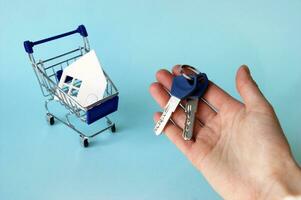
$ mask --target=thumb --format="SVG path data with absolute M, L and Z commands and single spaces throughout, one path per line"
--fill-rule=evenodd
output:
M 239 93 L 242 98 L 247 109 L 252 110 L 250 109 L 266 108 L 267 105 L 269 108 L 269 104 L 261 92 L 256 83 L 251 76 L 249 68 L 245 65 L 243 65 L 238 69 L 236 77 L 236 86 Z

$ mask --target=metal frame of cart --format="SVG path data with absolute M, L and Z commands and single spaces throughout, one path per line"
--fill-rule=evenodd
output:
M 90 139 L 111 128 L 111 132 L 115 132 L 116 128 L 115 123 L 112 122 L 107 115 L 103 116 L 105 114 L 109 114 L 116 111 L 118 106 L 118 90 L 107 74 L 104 72 L 107 82 L 107 87 L 105 93 L 104 98 L 96 102 L 92 105 L 88 107 L 83 107 L 71 96 L 65 93 L 62 89 L 58 87 L 59 75 L 68 65 L 86 53 L 89 52 L 90 48 L 88 40 L 88 34 L 84 25 L 80 25 L 78 28 L 72 31 L 34 42 L 28 41 L 23 42 L 25 50 L 28 54 L 31 63 L 39 84 L 42 93 L 45 98 L 46 118 L 49 124 L 53 125 L 55 119 L 61 122 L 78 133 L 81 139 L 81 142 L 84 147 L 88 147 Z M 62 54 L 43 60 L 36 61 L 33 54 L 33 47 L 41 44 L 72 35 L 78 33 L 82 36 L 83 44 L 77 48 Z M 107 126 L 100 130 L 92 134 L 88 135 L 78 129 L 75 125 L 71 123 L 70 117 L 72 114 L 85 123 L 89 124 L 103 117 L 106 118 Z M 51 102 L 59 102 L 67 111 L 64 119 L 57 116 L 49 110 L 48 105 Z M 105 113 L 101 113 L 102 109 L 106 109 Z M 91 115 L 94 121 L 91 122 Z

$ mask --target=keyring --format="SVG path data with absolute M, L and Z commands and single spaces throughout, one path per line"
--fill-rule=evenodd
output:
M 196 74 L 200 74 L 200 72 L 195 68 L 189 65 L 180 65 L 180 71 L 181 75 L 183 75 L 186 79 L 190 80 L 194 80 L 191 77 L 184 72 L 185 69 L 189 70 L 194 73 Z M 216 108 L 209 102 L 204 98 L 202 96 L 201 100 L 206 104 L 216 113 L 218 113 L 218 109 Z M 199 78 L 200 81 L 204 80 L 204 76 L 201 75 Z
M 193 79 L 183 71 L 185 70 L 186 69 L 196 74 L 199 74 L 200 73 L 197 69 L 192 66 L 188 65 L 181 65 L 180 68 L 180 72 L 186 79 L 191 80 Z

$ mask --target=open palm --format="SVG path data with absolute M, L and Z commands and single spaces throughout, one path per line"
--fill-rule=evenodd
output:
M 182 137 L 182 131 L 185 120 L 185 115 L 184 110 L 179 107 L 173 114 L 172 118 L 175 124 L 169 122 L 164 130 L 169 139 L 183 152 L 196 168 L 200 170 L 213 187 L 225 198 L 236 199 L 257 199 L 268 195 L 274 185 L 272 178 L 280 167 L 291 165 L 295 167 L 289 147 L 272 107 L 262 94 L 253 80 L 246 66 L 242 66 L 238 71 L 236 81 L 238 90 L 244 102 L 243 103 L 235 99 L 216 85 L 211 82 L 203 98 L 217 109 L 217 112 L 208 106 L 204 101 L 200 101 L 196 117 L 202 123 L 195 123 L 194 136 L 193 141 L 185 141 Z M 166 70 L 159 70 L 156 75 L 157 81 L 151 85 L 150 90 L 153 97 L 162 108 L 166 105 L 170 97 L 166 90 L 170 89 L 173 76 L 179 74 L 179 66 L 175 66 L 171 73 Z M 160 117 L 161 113 L 157 112 L 154 118 L 156 122 Z

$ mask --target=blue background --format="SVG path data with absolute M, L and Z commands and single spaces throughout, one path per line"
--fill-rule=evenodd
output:
M 146 1 L 140 0 L 112 1 L 8 1 L 0 0 L 0 153 L 0 199 L 6 200 L 19 199 L 165 199 L 221 199 L 199 173 L 166 137 L 154 137 L 153 129 L 152 113 L 159 109 L 148 94 L 148 88 L 159 68 L 169 68 L 178 63 L 188 63 L 207 73 L 210 78 L 231 94 L 238 98 L 234 81 L 236 69 L 242 64 L 248 64 L 256 80 L 267 97 L 274 105 L 297 161 L 301 162 L 301 107 L 301 68 L 300 64 L 301 40 L 301 0 L 282 1 L 268 0 L 237 1 L 233 0 L 227 1 L 183 1 L 161 0 Z M 24 40 L 36 40 L 76 28 L 80 24 L 85 24 L 88 30 L 91 47 L 95 49 L 103 64 L 105 69 L 120 90 L 120 109 L 112 117 L 117 124 L 118 134 L 112 135 L 108 132 L 97 138 L 87 150 L 80 146 L 78 137 L 73 131 L 58 123 L 50 128 L 45 121 L 45 113 L 42 96 L 22 44 Z M 65 40 L 57 46 L 66 47 L 74 41 Z M 47 51 L 48 46 L 40 47 L 49 54 L 52 50 Z M 54 46 L 54 50 L 57 54 L 62 52 Z M 80 41 L 78 36 L 72 38 L 76 41 Z

